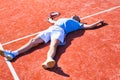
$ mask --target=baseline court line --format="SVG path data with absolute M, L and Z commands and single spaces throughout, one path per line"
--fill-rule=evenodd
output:
M 81 20 L 92 17 L 93 16 L 94 16 L 107 12 L 111 11 L 115 9 L 120 8 L 120 6 L 117 6 L 110 8 L 96 13 L 89 15 L 80 19 L 83 19 Z M 5 59 L 7 64 L 14 78 L 14 80 L 19 80 L 19 78 L 14 69 L 10 61 L 7 61 L 5 57 Z M 28 38 L 32 36 L 36 35 L 40 32 L 36 32 L 36 33 L 22 37 L 8 42 L 2 44 L 0 45 L 4 46 L 8 44 L 12 44 L 10 43 L 16 42 L 23 39 Z
M 120 6 L 117 6 L 110 8 L 106 10 L 105 10 L 92 14 L 85 17 L 81 18 L 81 20 L 94 16 L 107 12 L 111 11 L 115 9 L 120 8 Z M 14 43 L 12 42 L 16 42 L 23 39 L 28 38 L 32 36 L 36 35 L 40 32 L 35 32 L 37 33 L 34 33 L 30 35 L 25 36 L 14 40 L 7 42 L 2 44 L 3 46 L 9 44 Z
M 5 58 L 3 59 L 5 59 L 8 66 L 12 75 L 13 75 L 14 80 L 20 80 L 15 70 L 10 61 L 9 61 Z
M 5 59 L 8 66 L 10 70 L 10 71 L 12 74 L 14 78 L 14 80 L 19 80 L 19 79 L 14 68 L 13 67 L 10 61 L 9 61 L 5 58 L 3 59 Z M 3 46 L 0 44 L 1 49 L 4 50 Z
M 117 6 L 113 7 L 109 9 L 95 13 L 91 15 L 89 15 L 85 17 L 84 17 L 80 19 L 84 19 L 94 16 L 107 12 L 111 11 L 115 9 L 120 8 L 120 6 Z

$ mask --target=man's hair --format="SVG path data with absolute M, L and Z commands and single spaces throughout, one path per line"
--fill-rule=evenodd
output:
M 72 19 L 76 20 L 76 21 L 80 22 L 80 17 L 76 15 L 72 16 Z

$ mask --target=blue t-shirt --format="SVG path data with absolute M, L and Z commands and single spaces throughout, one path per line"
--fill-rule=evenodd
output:
M 81 29 L 83 29 L 83 24 L 78 22 L 78 21 L 75 20 L 71 18 L 62 18 L 60 19 L 59 19 L 56 21 L 54 25 L 57 25 L 63 28 L 66 34 L 71 33 L 69 32 L 75 31 Z

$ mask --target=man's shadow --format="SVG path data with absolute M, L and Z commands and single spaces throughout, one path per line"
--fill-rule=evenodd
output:
M 76 31 L 75 31 L 71 33 L 70 32 L 68 36 L 67 34 L 65 41 L 66 39 L 66 44 L 63 46 L 58 46 L 57 53 L 56 51 L 57 54 L 54 59 L 56 60 L 56 64 L 54 68 L 49 69 L 45 69 L 50 71 L 52 72 L 56 72 L 54 73 L 67 77 L 69 77 L 69 74 L 65 73 L 62 69 L 62 68 L 57 65 L 59 64 L 57 64 L 62 54 L 65 52 L 66 48 L 67 48 L 71 45 L 71 41 L 75 39 L 77 37 L 81 37 L 85 32 L 85 30 L 78 30 Z M 18 56 L 14 59 L 10 62 L 12 62 L 16 61 L 16 59 L 23 56 L 31 53 L 36 50 L 44 47 L 49 45 L 49 43 L 45 44 L 41 44 L 40 46 L 37 46 L 26 52 Z M 109 24 L 105 23 L 101 25 L 100 25 L 96 28 L 94 29 L 96 29 L 100 28 Z M 91 30 L 90 28 L 89 30 Z M 93 30 L 93 29 L 92 28 L 92 30 Z

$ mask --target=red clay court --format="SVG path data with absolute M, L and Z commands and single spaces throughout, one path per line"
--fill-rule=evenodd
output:
M 53 11 L 57 11 L 61 13 L 61 15 L 55 19 L 57 19 L 63 17 L 70 17 L 75 14 L 80 16 L 82 20 L 82 22 L 85 22 L 89 24 L 97 21 L 101 19 L 102 19 L 108 24 L 100 28 L 92 30 L 84 30 L 86 31 L 79 30 L 75 32 L 69 34 L 66 39 L 66 44 L 67 45 L 58 47 L 56 58 L 55 58 L 57 62 L 56 66 L 52 69 L 48 70 L 42 69 L 41 64 L 45 61 L 47 52 L 49 48 L 49 43 L 44 45 L 38 46 L 21 56 L 20 56 L 13 61 L 12 62 L 6 61 L 1 55 L 0 58 L 0 80 L 120 80 L 120 19 L 119 21 L 120 15 L 120 0 L 1 0 L 0 3 L 0 42 L 3 46 L 5 49 L 14 50 L 25 44 L 29 39 L 35 36 L 38 32 L 43 30 L 47 28 L 52 25 L 47 21 L 49 14 L 49 13 Z

